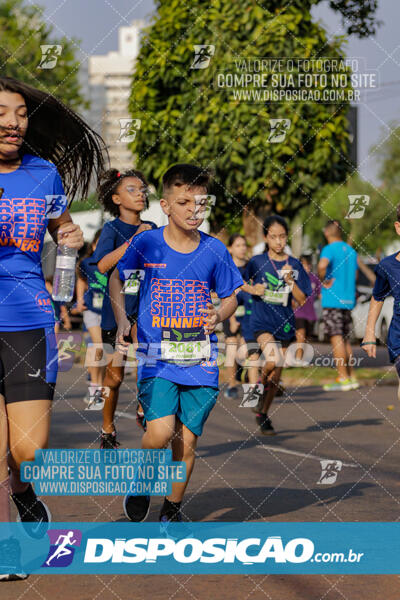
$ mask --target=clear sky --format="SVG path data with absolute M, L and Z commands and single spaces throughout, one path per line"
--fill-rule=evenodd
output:
M 368 70 L 376 69 L 379 74 L 380 90 L 366 94 L 359 108 L 359 151 L 360 173 L 366 178 L 376 183 L 377 164 L 376 157 L 370 152 L 371 146 L 379 143 L 390 131 L 390 124 L 395 121 L 400 122 L 400 42 L 398 25 L 400 20 L 400 0 L 379 0 L 378 18 L 384 22 L 375 36 L 362 41 L 352 35 L 347 44 L 347 56 L 364 58 Z M 45 7 L 45 17 L 49 24 L 54 25 L 56 35 L 64 35 L 81 39 L 80 46 L 84 54 L 103 54 L 117 48 L 117 31 L 120 26 L 129 24 L 133 19 L 150 17 L 154 10 L 154 3 L 150 0 L 28 0 L 33 3 L 37 2 Z M 338 16 L 330 10 L 327 2 L 323 2 L 313 10 L 314 14 L 324 25 L 330 34 L 343 34 Z

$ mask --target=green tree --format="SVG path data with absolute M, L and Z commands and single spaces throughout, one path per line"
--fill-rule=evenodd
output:
M 391 133 L 386 139 L 376 146 L 373 150 L 380 164 L 379 175 L 380 179 L 385 190 L 397 196 L 397 202 L 400 202 L 400 126 L 393 123 L 390 124 Z
M 330 0 L 330 5 L 332 9 L 339 12 L 342 17 L 343 24 L 349 34 L 357 34 L 360 38 L 375 34 L 377 26 L 382 23 L 376 20 L 376 13 L 378 6 L 378 0 Z M 317 3 L 321 1 L 317 0 Z
M 343 181 L 351 168 L 348 158 L 348 103 L 328 104 L 305 102 L 272 102 L 268 103 L 232 102 L 216 85 L 218 73 L 231 69 L 239 57 L 343 58 L 342 38 L 328 38 L 324 29 L 312 21 L 310 9 L 316 0 L 296 0 L 284 7 L 282 2 L 270 2 L 215 0 L 206 6 L 202 0 L 184 3 L 179 0 L 161 0 L 152 25 L 145 34 L 133 77 L 130 104 L 131 115 L 142 120 L 141 129 L 131 146 L 139 165 L 152 181 L 158 181 L 160 176 L 172 162 L 190 162 L 210 167 L 215 173 L 218 203 L 210 218 L 214 229 L 224 224 L 229 229 L 235 229 L 241 225 L 243 211 L 254 210 L 260 218 L 273 211 L 292 218 L 325 184 Z M 192 69 L 194 45 L 215 45 L 215 52 L 207 69 Z M 270 118 L 290 119 L 291 124 L 284 143 L 269 143 Z
M 75 57 L 77 43 L 64 37 L 56 38 L 53 33 L 53 28 L 45 23 L 43 16 L 43 8 L 31 5 L 25 5 L 23 0 L 5 0 L 0 3 L 0 62 L 2 66 L 1 71 L 3 75 L 13 77 L 42 90 L 50 92 L 74 109 L 87 105 L 81 94 L 78 79 L 79 62 Z M 59 45 L 63 47 L 55 67 L 50 69 L 38 68 L 42 58 L 41 45 Z
M 341 224 L 345 237 L 361 255 L 374 257 L 378 251 L 383 249 L 396 238 L 393 224 L 396 219 L 396 202 L 394 196 L 384 189 L 380 189 L 354 175 L 343 185 L 335 186 L 329 184 L 314 200 L 314 208 L 308 207 L 299 212 L 304 226 L 304 233 L 308 235 L 313 250 L 321 243 L 325 245 L 325 240 L 321 230 L 329 219 L 338 219 Z M 351 218 L 349 195 L 369 196 L 369 204 L 365 206 L 365 211 L 361 218 Z

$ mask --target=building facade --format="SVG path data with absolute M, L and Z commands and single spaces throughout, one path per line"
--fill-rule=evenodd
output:
M 118 50 L 110 52 L 105 55 L 94 55 L 89 58 L 88 73 L 89 95 L 91 106 L 88 116 L 88 121 L 92 128 L 100 134 L 106 142 L 109 152 L 111 166 L 123 170 L 133 167 L 133 158 L 128 145 L 140 129 L 140 114 L 136 119 L 129 114 L 128 107 L 132 75 L 139 50 L 141 32 L 145 25 L 145 20 L 134 20 L 130 26 L 122 27 L 118 29 Z

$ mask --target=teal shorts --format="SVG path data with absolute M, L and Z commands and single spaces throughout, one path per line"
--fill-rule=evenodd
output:
M 138 399 L 142 406 L 146 421 L 151 421 L 163 417 L 171 415 L 176 415 L 183 424 L 198 437 L 202 434 L 204 424 L 216 402 L 219 392 L 217 388 L 211 387 L 191 386 L 180 384 L 158 377 L 142 379 L 138 384 Z

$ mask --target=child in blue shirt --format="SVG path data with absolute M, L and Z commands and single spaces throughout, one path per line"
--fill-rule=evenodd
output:
M 377 266 L 375 271 L 376 279 L 370 304 L 365 334 L 363 339 L 361 345 L 369 357 L 376 358 L 376 343 L 375 326 L 381 311 L 385 298 L 392 295 L 394 299 L 393 308 L 393 314 L 388 333 L 387 345 L 390 361 L 395 364 L 396 370 L 400 381 L 400 254 L 397 252 L 384 258 Z M 397 207 L 397 220 L 394 225 L 397 235 L 400 235 L 400 203 Z M 400 383 L 398 389 L 398 398 L 400 401 Z
M 246 283 L 242 288 L 254 296 L 251 315 L 251 325 L 254 337 L 260 345 L 266 361 L 262 373 L 262 382 L 264 386 L 263 406 L 256 418 L 262 435 L 274 435 L 275 431 L 268 415 L 268 411 L 273 401 L 278 387 L 283 364 L 283 357 L 280 348 L 287 347 L 295 337 L 295 320 L 292 304 L 293 297 L 301 306 L 312 291 L 309 277 L 299 260 L 285 253 L 288 235 L 288 227 L 286 221 L 280 216 L 273 215 L 266 218 L 264 225 L 264 233 L 266 245 L 265 252 L 250 259 L 246 268 L 245 279 Z
M 186 482 L 172 484 L 172 494 L 165 499 L 160 515 L 160 522 L 181 521 L 181 502 L 194 465 L 197 438 L 202 434 L 204 424 L 217 399 L 218 392 L 217 338 L 214 332 L 217 323 L 229 318 L 237 308 L 236 291 L 244 282 L 228 251 L 220 241 L 199 231 L 205 210 L 209 180 L 208 174 L 195 166 L 182 164 L 171 167 L 163 176 L 163 194 L 161 206 L 169 221 L 167 226 L 153 231 L 148 231 L 134 238 L 110 279 L 110 291 L 118 327 L 118 342 L 126 345 L 124 338 L 129 331 L 130 325 L 121 295 L 122 281 L 129 286 L 131 272 L 140 272 L 138 324 L 139 361 L 138 376 L 139 399 L 143 407 L 148 428 L 142 439 L 142 448 L 164 449 L 171 440 L 174 461 L 184 461 L 186 465 Z M 124 500 L 125 514 L 133 521 L 138 522 L 147 518 L 150 502 L 149 496 L 128 496 Z M 222 303 L 217 311 L 211 303 L 210 291 L 215 291 Z
M 130 242 L 134 236 L 147 229 L 156 228 L 155 224 L 149 221 L 142 222 L 140 214 L 147 206 L 147 194 L 148 186 L 145 176 L 139 171 L 131 169 L 125 172 L 120 172 L 116 169 L 110 169 L 103 174 L 98 190 L 99 201 L 103 204 L 104 208 L 116 218 L 104 225 L 95 251 L 92 257 L 92 263 L 96 265 L 100 273 L 107 274 L 107 283 L 104 295 L 101 317 L 102 339 L 107 357 L 107 366 L 102 389 L 104 404 L 100 448 L 105 449 L 116 449 L 118 445 L 114 418 L 118 400 L 119 389 L 124 377 L 124 367 L 121 363 L 121 353 L 115 351 L 115 339 L 117 327 L 110 301 L 108 284 L 110 275 L 118 262 L 124 254 Z M 133 341 L 131 330 L 136 320 L 137 307 L 138 303 L 137 294 L 126 294 L 126 313 L 130 319 L 131 327 L 127 335 Z

